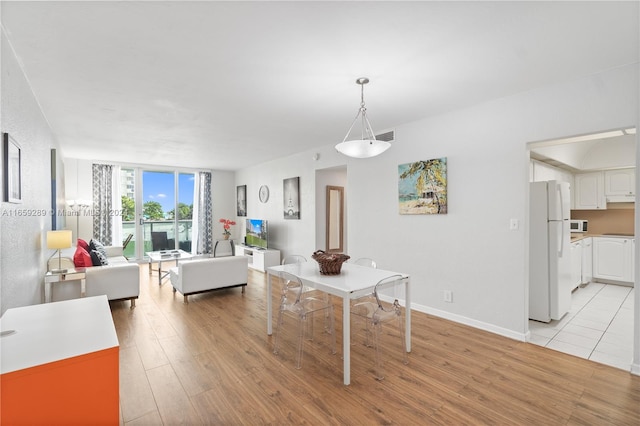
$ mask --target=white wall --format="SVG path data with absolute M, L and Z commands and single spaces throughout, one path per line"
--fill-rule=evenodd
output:
M 638 117 L 638 65 L 633 65 L 489 102 L 470 108 L 406 124 L 396 128 L 396 140 L 389 151 L 374 159 L 360 160 L 336 157 L 330 145 L 321 150 L 320 162 L 314 162 L 310 151 L 236 172 L 236 185 L 248 184 L 248 216 L 272 220 L 278 225 L 273 244 L 284 252 L 310 255 L 313 251 L 315 225 L 306 212 L 312 211 L 306 200 L 312 199 L 315 189 L 310 174 L 313 170 L 346 163 L 348 168 L 348 253 L 354 257 L 368 256 L 376 259 L 379 268 L 411 273 L 414 308 L 522 340 L 526 337 L 528 300 L 527 265 L 528 248 L 527 223 L 529 168 L 528 142 L 556 138 L 636 125 Z M 407 216 L 398 214 L 398 164 L 441 157 L 448 157 L 449 214 L 443 215 Z M 294 223 L 282 220 L 281 206 L 282 178 L 300 175 L 304 190 L 302 220 Z M 278 190 L 267 205 L 260 205 L 257 199 L 257 189 L 263 182 Z M 453 303 L 443 302 L 443 290 L 453 291 Z M 520 228 L 510 232 L 508 224 L 512 218 L 519 220 Z
M 222 239 L 223 225 L 218 221 L 222 218 L 235 220 L 237 211 L 236 206 L 235 172 L 223 171 L 212 171 L 212 193 L 213 215 L 213 240 Z M 236 220 L 237 224 L 231 228 L 231 238 L 237 241 L 245 235 L 241 231 L 242 225 Z
M 305 152 L 242 170 L 236 172 L 236 185 L 247 185 L 247 218 L 251 218 L 268 220 L 269 232 L 269 247 L 281 250 L 281 257 L 293 254 L 302 254 L 309 259 L 312 253 L 317 249 L 316 238 L 316 170 L 344 165 L 347 161 L 331 147 L 323 147 L 310 152 Z M 294 177 L 300 177 L 300 192 L 301 214 L 299 220 L 284 219 L 283 180 Z M 270 189 L 270 197 L 267 203 L 261 203 L 258 198 L 258 190 L 261 185 L 267 185 Z M 241 236 L 245 235 L 243 222 Z M 318 154 L 318 160 L 314 159 L 314 154 Z
M 2 314 L 10 308 L 35 304 L 43 302 L 43 283 L 47 259 L 56 252 L 46 248 L 46 231 L 51 229 L 51 148 L 57 148 L 57 144 L 10 46 L 2 31 L 0 37 L 1 66 L 0 83 L 1 102 L 0 117 L 0 128 L 2 132 L 7 132 L 20 144 L 22 159 L 22 204 L 0 203 L 0 310 Z M 65 225 L 63 217 L 58 225 L 58 229 L 63 229 Z M 64 180 L 63 171 L 59 171 L 59 179 Z M 64 193 L 57 195 L 63 200 Z M 64 187 L 60 183 L 59 190 Z

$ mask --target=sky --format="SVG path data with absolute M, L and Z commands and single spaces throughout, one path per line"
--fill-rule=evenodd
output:
M 174 190 L 174 172 L 165 172 L 143 171 L 143 199 L 145 203 L 149 201 L 157 201 L 162 205 L 164 213 L 174 209 L 175 205 Z M 180 173 L 178 179 L 178 201 L 187 205 L 193 205 L 194 185 L 194 175 Z

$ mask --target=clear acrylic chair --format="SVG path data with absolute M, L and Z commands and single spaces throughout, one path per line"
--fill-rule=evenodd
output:
M 353 261 L 353 263 L 361 266 L 370 267 L 376 269 L 378 264 L 372 259 L 367 257 L 363 257 L 357 259 Z M 365 326 L 367 339 L 365 344 L 370 347 L 370 337 L 369 322 L 364 318 L 363 318 Z M 352 332 L 351 342 L 352 346 L 354 343 L 353 334 Z M 373 297 L 373 295 L 370 296 Z
M 295 254 L 292 255 L 289 255 L 284 257 L 281 263 L 283 265 L 288 264 L 303 263 L 307 262 L 306 256 Z M 305 286 L 303 290 L 306 293 L 313 295 L 317 297 L 322 297 L 325 299 L 326 303 L 330 303 L 331 301 L 330 295 L 319 290 L 309 287 Z
M 375 349 L 375 366 L 376 377 L 379 381 L 384 379 L 384 368 L 381 355 L 381 342 L 382 328 L 383 324 L 396 322 L 401 340 L 402 355 L 404 364 L 408 364 L 404 327 L 402 316 L 402 309 L 396 297 L 393 303 L 383 301 L 381 298 L 381 291 L 389 289 L 400 289 L 404 288 L 404 282 L 401 275 L 393 275 L 378 282 L 375 287 L 373 294 L 356 300 L 352 307 L 351 311 L 353 316 L 365 319 L 367 326 L 365 330 L 367 334 L 366 345 L 371 347 L 371 333 L 373 336 L 373 345 Z
M 300 255 L 294 255 L 291 255 L 284 257 L 281 263 L 283 265 L 287 264 L 300 263 L 307 262 L 307 260 L 304 256 Z
M 374 268 L 378 268 L 376 263 L 373 259 L 365 257 L 356 260 L 352 263 L 362 266 L 364 266 Z
M 303 349 L 306 331 L 309 336 L 309 340 L 313 340 L 313 314 L 317 312 L 326 312 L 328 320 L 325 326 L 325 331 L 330 335 L 331 343 L 331 353 L 336 355 L 336 339 L 334 325 L 334 318 L 333 305 L 324 299 L 312 296 L 303 291 L 304 287 L 299 277 L 285 272 L 281 272 L 280 277 L 283 283 L 281 298 L 274 341 L 274 354 L 278 354 L 280 341 L 281 329 L 284 323 L 285 312 L 291 314 L 298 320 L 298 335 L 296 363 L 296 368 L 300 369 L 302 365 Z

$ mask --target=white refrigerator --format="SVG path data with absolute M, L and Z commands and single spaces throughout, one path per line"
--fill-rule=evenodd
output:
M 529 318 L 537 321 L 548 322 L 552 320 L 559 320 L 571 309 L 571 294 L 572 290 L 570 248 L 570 186 L 568 182 L 552 181 L 545 182 L 531 182 L 530 187 L 530 251 L 529 274 Z

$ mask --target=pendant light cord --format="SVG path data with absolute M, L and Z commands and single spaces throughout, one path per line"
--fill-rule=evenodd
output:
M 361 140 L 369 140 L 371 143 L 376 140 L 375 134 L 368 119 L 366 115 L 366 108 L 364 98 L 364 84 L 368 83 L 368 79 L 362 78 L 355 80 L 357 84 L 361 85 L 361 102 L 360 107 L 357 114 L 352 123 L 343 141 L 346 141 L 350 134 L 359 116 L 361 115 Z

